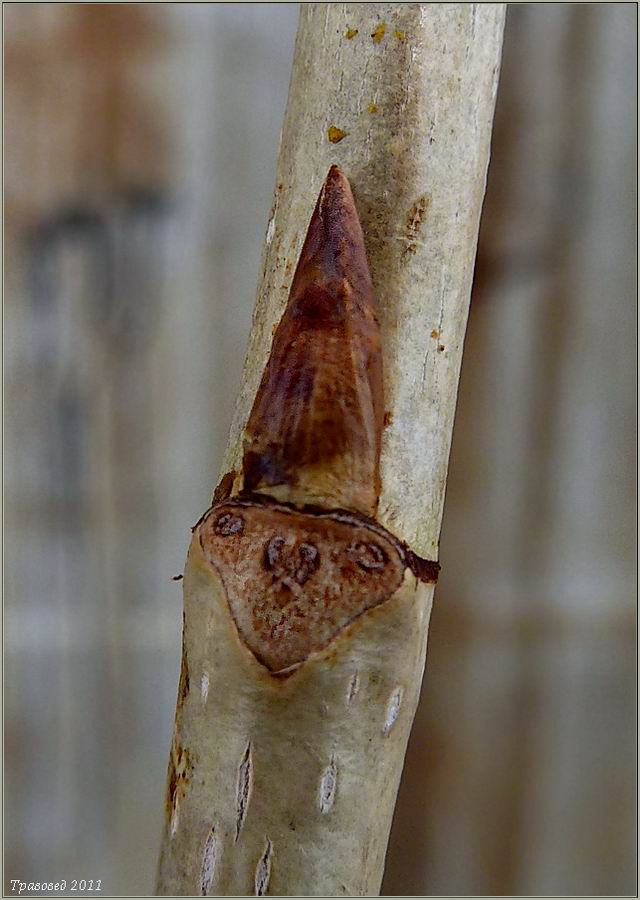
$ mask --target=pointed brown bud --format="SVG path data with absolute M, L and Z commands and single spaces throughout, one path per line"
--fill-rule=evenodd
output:
M 372 285 L 360 223 L 348 181 L 337 166 L 331 167 L 317 202 L 294 276 L 286 308 L 274 336 L 270 356 L 247 424 L 243 468 L 245 491 L 269 493 L 281 500 L 353 509 L 372 516 L 376 509 L 379 493 L 379 460 L 383 413 L 381 344 Z

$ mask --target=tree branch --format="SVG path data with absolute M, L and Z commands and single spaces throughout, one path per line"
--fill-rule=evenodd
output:
M 411 564 L 417 554 L 436 559 L 458 380 L 488 156 L 504 15 L 503 5 L 313 4 L 303 6 L 279 160 L 276 196 L 267 231 L 262 275 L 243 379 L 215 505 L 196 527 L 186 569 L 183 662 L 170 767 L 166 830 L 160 867 L 159 893 L 364 895 L 379 892 L 389 830 L 408 737 L 419 694 L 433 591 L 431 569 Z M 366 261 L 354 282 L 350 266 L 322 275 L 322 298 L 347 303 L 345 314 L 330 322 L 332 347 L 352 339 L 354 351 L 335 358 L 362 362 L 370 376 L 355 393 L 336 369 L 335 414 L 366 430 L 367 415 L 352 416 L 353 395 L 378 419 L 373 361 L 382 347 L 384 431 L 366 444 L 368 456 L 345 452 L 346 468 L 319 461 L 324 476 L 316 480 L 309 462 L 292 474 L 290 453 L 273 452 L 265 437 L 270 405 L 263 402 L 271 377 L 287 371 L 288 328 L 296 327 L 312 349 L 323 345 L 316 312 L 309 316 L 309 273 L 318 265 L 316 237 L 309 237 L 292 281 L 315 201 L 330 165 L 337 163 L 353 187 L 376 297 L 380 339 L 362 298 L 370 291 Z M 269 645 L 259 616 L 273 616 L 286 586 L 304 616 L 318 605 L 320 585 L 338 585 L 335 599 L 344 617 L 302 638 L 281 618 L 282 637 Z M 335 254 L 362 238 L 347 187 L 339 183 L 348 237 L 335 245 Z M 345 488 L 343 472 L 370 474 L 372 490 Z M 314 215 L 332 217 L 324 189 Z M 341 496 L 353 512 L 335 511 Z M 384 568 L 384 581 L 365 581 Z M 309 236 L 323 232 L 313 222 Z

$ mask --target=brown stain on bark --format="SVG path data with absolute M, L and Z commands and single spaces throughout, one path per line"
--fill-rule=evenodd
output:
M 167 796 L 166 809 L 167 819 L 171 816 L 183 797 L 190 782 L 193 768 L 191 755 L 187 749 L 183 748 L 178 738 L 174 737 L 170 756 L 167 785 Z
M 346 131 L 332 124 L 327 130 L 327 136 L 329 141 L 334 144 L 338 143 L 346 137 L 347 133 Z
M 170 817 L 173 811 L 177 787 L 177 778 L 173 756 L 171 755 L 169 764 L 167 790 L 166 814 L 168 819 Z
M 424 194 L 417 199 L 408 212 L 405 221 L 405 229 L 406 243 L 404 251 L 404 256 L 413 255 L 417 250 L 419 238 L 431 201 L 431 196 Z
M 177 702 L 178 708 L 182 707 L 189 693 L 190 681 L 188 661 L 185 637 L 185 616 L 183 612 L 183 628 L 182 641 L 181 668 L 178 691 L 178 700 Z

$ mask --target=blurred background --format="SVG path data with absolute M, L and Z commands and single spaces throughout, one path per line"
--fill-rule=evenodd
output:
M 11 879 L 101 878 L 105 895 L 153 891 L 180 657 L 181 585 L 170 580 L 182 570 L 191 527 L 207 505 L 225 444 L 251 320 L 298 17 L 296 4 L 41 4 L 4 5 L 5 47 L 5 891 Z M 387 894 L 612 895 L 636 893 L 635 451 L 636 447 L 636 4 L 540 4 L 509 7 L 490 173 L 463 369 L 441 546 L 442 577 L 437 590 L 422 700 L 412 735 L 392 835 L 383 890 Z

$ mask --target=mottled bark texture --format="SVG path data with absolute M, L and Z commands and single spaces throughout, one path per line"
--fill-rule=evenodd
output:
M 185 573 L 183 656 L 158 888 L 160 894 L 367 895 L 379 892 L 393 808 L 423 672 L 436 567 L 414 555 L 436 559 L 458 379 L 487 164 L 504 14 L 502 5 L 312 4 L 302 7 L 289 100 L 282 136 L 275 202 L 267 230 L 264 266 L 242 385 L 215 504 L 195 529 Z M 338 171 L 333 169 L 343 204 L 331 234 L 347 223 L 352 240 L 340 240 L 330 255 L 315 263 L 314 221 L 302 255 L 319 276 L 309 281 L 300 267 L 291 281 L 318 193 L 331 164 L 338 164 L 353 186 L 356 212 Z M 282 419 L 291 397 L 279 402 L 278 379 L 290 369 L 286 359 L 317 361 L 319 375 L 306 395 L 315 411 L 314 427 Z M 320 453 L 323 432 L 332 426 L 337 454 Z M 334 618 L 311 616 L 320 591 Z M 326 319 L 330 298 L 344 302 L 344 316 Z M 308 613 L 313 621 L 298 626 L 290 611 Z M 331 352 L 315 354 L 321 329 Z M 298 449 L 293 456 L 281 441 L 285 432 Z M 336 408 L 337 426 L 329 421 L 328 408 Z M 307 323 L 291 338 L 301 314 Z

